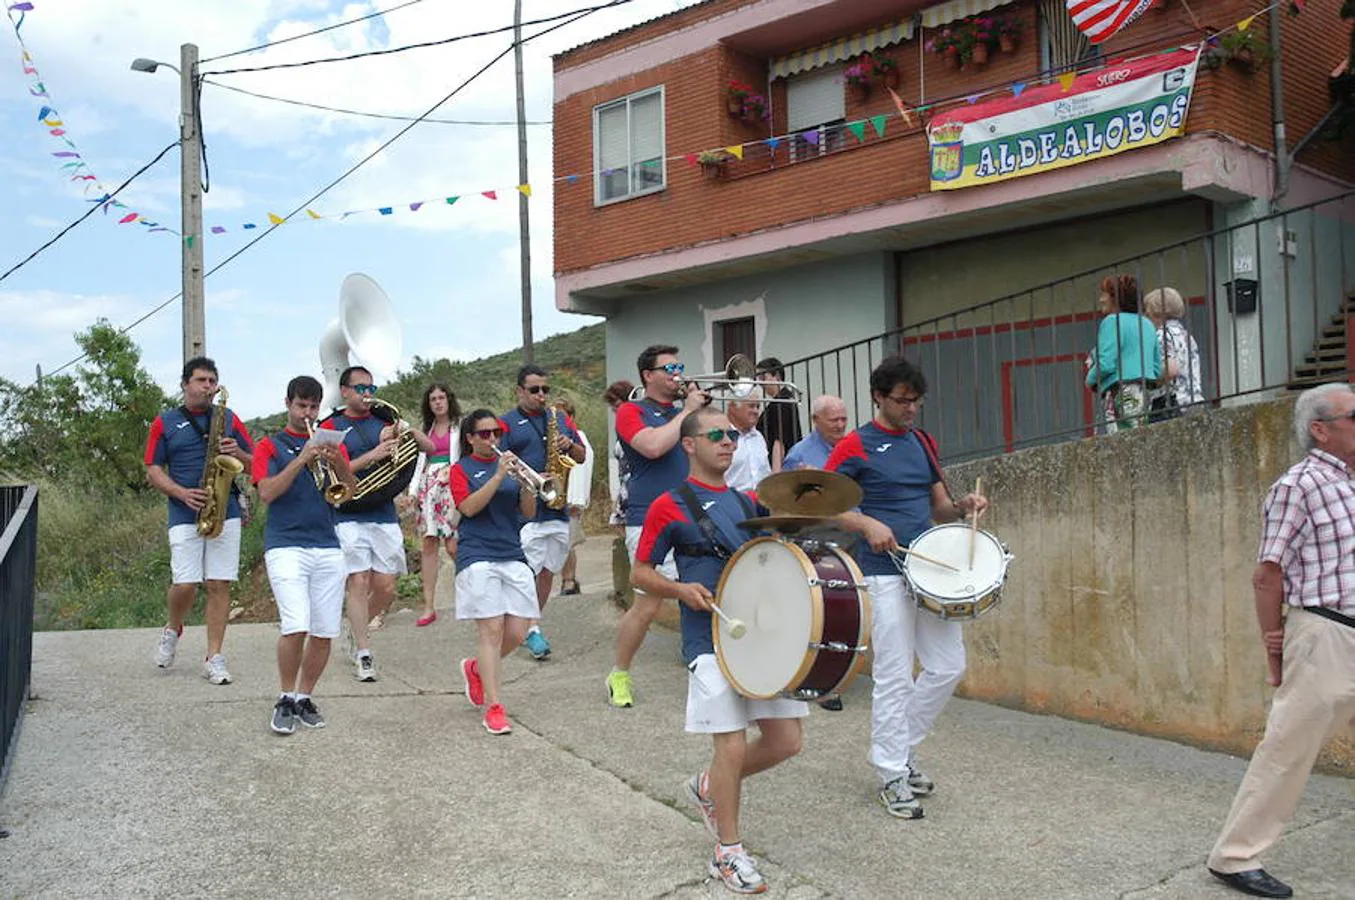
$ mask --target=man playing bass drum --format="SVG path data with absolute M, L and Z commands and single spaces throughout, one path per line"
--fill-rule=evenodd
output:
M 375 508 L 359 512 L 339 510 L 337 517 L 337 533 L 344 554 L 347 573 L 347 612 L 355 649 L 354 658 L 357 680 L 365 682 L 375 681 L 377 677 L 370 646 L 369 621 L 382 617 L 394 602 L 397 576 L 407 571 L 403 539 L 393 497 Z M 342 410 L 323 421 L 320 427 L 347 431 L 343 443 L 352 461 L 351 466 L 359 481 L 370 467 L 391 457 L 399 443 L 395 427 L 372 415 L 370 405 L 377 392 L 371 373 L 363 366 L 351 366 L 340 375 L 340 391 L 344 406 Z M 423 432 L 410 426 L 409 430 L 422 450 L 430 453 L 434 446 Z

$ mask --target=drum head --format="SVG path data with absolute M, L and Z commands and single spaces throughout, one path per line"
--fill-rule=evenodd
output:
M 727 563 L 716 599 L 726 615 L 743 621 L 748 629 L 742 639 L 733 639 L 722 619 L 714 616 L 713 625 L 717 656 L 728 680 L 741 695 L 757 698 L 772 698 L 794 682 L 808 655 L 808 644 L 822 628 L 821 610 L 815 602 L 809 581 L 815 572 L 807 556 L 795 545 L 765 536 L 749 542 Z
M 960 571 L 951 571 L 911 555 L 906 556 L 904 568 L 907 579 L 916 591 L 941 600 L 960 600 L 982 595 L 1002 584 L 1007 566 L 1006 553 L 993 535 L 981 530 L 974 533 L 974 560 L 972 570 L 969 564 L 971 529 L 966 523 L 952 523 L 934 527 L 924 532 L 913 541 L 909 548 L 955 566 Z

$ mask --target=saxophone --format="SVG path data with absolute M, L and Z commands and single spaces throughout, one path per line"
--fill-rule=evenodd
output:
M 196 522 L 197 533 L 204 538 L 215 538 L 221 534 L 228 510 L 230 492 L 235 477 L 243 471 L 243 464 L 234 457 L 221 453 L 220 446 L 225 432 L 228 392 L 224 387 L 218 387 L 217 402 L 213 405 L 209 433 L 207 437 L 206 460 L 202 477 L 199 487 L 208 494 L 203 506 L 197 513 Z
M 545 436 L 546 463 L 544 475 L 555 480 L 557 487 L 555 496 L 544 501 L 547 507 L 554 510 L 561 510 L 567 505 L 568 479 L 570 470 L 577 465 L 576 461 L 558 449 L 558 438 L 559 430 L 557 421 L 558 411 L 553 408 L 548 408 Z

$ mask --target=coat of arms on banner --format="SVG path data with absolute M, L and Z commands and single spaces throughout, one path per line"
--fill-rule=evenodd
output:
M 929 137 L 931 164 L 931 179 L 935 182 L 942 182 L 954 180 L 960 177 L 963 172 L 963 135 L 964 125 L 960 123 L 945 123 L 929 129 Z

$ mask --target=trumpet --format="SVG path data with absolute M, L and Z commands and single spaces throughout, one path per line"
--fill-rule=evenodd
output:
M 322 458 L 316 458 L 308 467 L 316 485 L 328 503 L 336 507 L 350 499 L 352 495 L 352 488 L 338 478 L 331 464 Z M 306 419 L 308 436 L 313 438 L 316 431 L 314 420 Z
M 745 354 L 734 354 L 728 361 L 724 371 L 699 374 L 677 378 L 680 389 L 685 393 L 693 383 L 711 396 L 711 402 L 727 403 L 732 402 L 755 401 L 762 403 L 800 403 L 802 390 L 792 382 L 773 380 L 757 380 L 754 363 Z M 629 399 L 636 402 L 645 396 L 644 385 L 639 385 L 632 392 Z M 777 396 L 784 390 L 791 392 L 789 397 Z
M 515 457 L 508 464 L 507 468 L 515 479 L 529 488 L 548 506 L 557 501 L 563 496 L 559 481 L 555 476 L 538 473 L 519 458 Z M 496 445 L 490 445 L 498 457 L 504 456 L 505 452 Z

